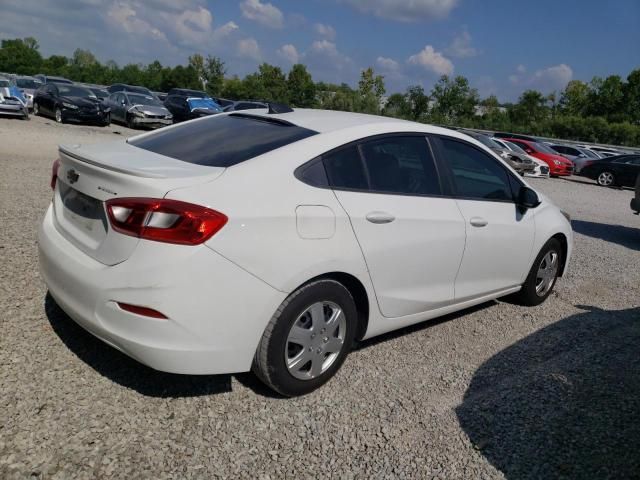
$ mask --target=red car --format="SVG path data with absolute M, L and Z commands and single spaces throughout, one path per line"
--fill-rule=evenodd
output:
M 521 147 L 526 153 L 539 159 L 547 163 L 550 168 L 550 176 L 568 176 L 573 174 L 574 168 L 573 162 L 565 157 L 560 155 L 545 144 L 531 141 L 512 138 L 505 138 L 503 139 L 514 143 Z

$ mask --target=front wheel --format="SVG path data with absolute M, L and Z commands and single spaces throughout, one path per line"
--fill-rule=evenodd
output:
M 127 115 L 126 117 L 126 121 L 125 122 L 127 127 L 131 129 L 135 129 L 135 125 L 133 121 L 133 117 L 131 115 Z
M 615 185 L 615 177 L 613 173 L 608 171 L 603 171 L 598 175 L 597 180 L 598 185 L 603 186 L 611 186 Z
M 63 123 L 63 119 L 62 112 L 60 108 L 56 108 L 55 113 L 55 121 L 60 124 Z
M 111 118 L 110 113 L 107 113 L 105 116 L 103 123 L 104 126 L 109 126 L 111 123 Z
M 552 238 L 545 244 L 536 258 L 521 290 L 515 296 L 516 300 L 523 305 L 530 306 L 538 305 L 545 301 L 552 291 L 557 279 L 563 257 L 562 251 L 560 243 L 557 239 Z
M 335 374 L 344 361 L 353 343 L 357 321 L 357 312 L 354 300 L 349 291 L 339 282 L 328 279 L 322 279 L 302 286 L 288 297 L 280 306 L 267 326 L 257 349 L 254 359 L 253 372 L 269 387 L 285 396 L 295 396 L 307 394 L 323 385 Z
M 40 114 L 39 104 L 36 102 L 34 102 L 33 107 L 33 113 L 35 116 L 39 116 Z

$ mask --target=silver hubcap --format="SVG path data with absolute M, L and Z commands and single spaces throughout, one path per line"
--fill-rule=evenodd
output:
M 333 302 L 324 301 L 312 304 L 298 317 L 292 326 L 288 336 L 285 348 L 285 361 L 289 373 L 297 379 L 308 380 L 318 377 L 328 370 L 338 357 L 344 345 L 346 330 L 346 318 L 341 308 Z
M 543 296 L 547 294 L 554 284 L 558 270 L 558 261 L 559 257 L 558 253 L 554 251 L 550 251 L 543 258 L 539 266 L 536 279 L 536 294 L 539 296 Z
M 39 112 L 39 107 L 37 103 L 34 103 L 33 107 L 33 111 L 36 116 Z
M 612 184 L 613 182 L 613 176 L 611 173 L 607 172 L 603 172 L 599 175 L 598 179 L 598 183 L 604 186 L 608 186 Z
M 58 123 L 61 123 L 62 121 L 62 115 L 60 110 L 58 108 L 55 113 L 55 118 Z

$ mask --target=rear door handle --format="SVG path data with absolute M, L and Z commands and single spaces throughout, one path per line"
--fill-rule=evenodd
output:
M 472 217 L 470 220 L 470 224 L 475 227 L 483 227 L 487 225 L 488 225 L 488 221 L 483 218 L 479 217 Z
M 369 222 L 376 224 L 384 224 L 392 222 L 395 220 L 395 216 L 391 214 L 385 212 L 377 211 L 367 213 L 366 218 Z

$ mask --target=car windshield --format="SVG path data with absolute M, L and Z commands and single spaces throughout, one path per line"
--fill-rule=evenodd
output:
M 474 138 L 483 144 L 491 149 L 499 149 L 503 150 L 503 148 L 498 144 L 485 135 L 473 135 L 473 139 Z
M 579 149 L 579 151 L 585 155 L 590 158 L 597 159 L 601 158 L 598 155 L 591 151 L 587 149 Z
M 31 89 L 35 89 L 39 88 L 42 84 L 42 83 L 38 81 L 33 79 L 29 79 L 19 78 L 16 82 L 18 87 L 22 88 Z
M 219 112 L 223 111 L 218 104 L 214 102 L 211 98 L 188 98 L 187 101 L 191 110 L 198 109 L 202 109 L 213 110 Z
M 109 94 L 106 90 L 95 88 L 89 88 L 96 96 L 105 98 L 110 95 Z
M 9 87 L 11 87 L 12 86 L 9 80 L 1 79 L 0 80 L 0 88 Z
M 96 98 L 95 94 L 89 90 L 89 89 L 73 85 L 61 84 L 57 85 L 60 96 L 68 96 L 86 98 Z
M 507 141 L 504 142 L 509 146 L 509 147 L 511 150 L 517 152 L 517 153 L 526 154 L 526 152 L 519 146 L 511 142 Z
M 534 148 L 540 152 L 551 154 L 558 155 L 558 152 L 555 151 L 545 144 L 537 142 L 532 142 L 534 146 Z
M 158 101 L 155 97 L 147 95 L 137 94 L 132 94 L 127 94 L 130 103 L 135 104 L 155 106 L 163 106 L 161 102 Z

